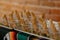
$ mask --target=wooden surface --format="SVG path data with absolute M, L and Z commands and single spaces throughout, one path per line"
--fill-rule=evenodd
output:
M 60 0 L 51 0 L 53 1 L 49 0 L 31 0 L 33 1 L 29 0 L 0 0 L 0 15 L 5 14 L 10 14 L 12 12 L 10 11 L 16 10 L 20 11 L 20 12 L 24 10 L 25 9 L 30 10 L 28 11 L 33 11 L 36 15 L 37 13 L 37 17 L 38 16 L 43 13 L 47 14 L 46 15 L 45 18 L 50 19 L 52 19 L 56 21 L 60 21 L 59 17 L 60 19 Z M 50 11 L 51 11 L 51 12 L 50 13 Z M 52 15 L 54 16 L 51 16 Z M 58 16 L 55 16 L 56 15 Z

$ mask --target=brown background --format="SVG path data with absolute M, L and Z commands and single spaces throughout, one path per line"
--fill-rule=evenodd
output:
M 0 16 L 2 16 L 3 14 L 7 14 L 7 15 L 13 11 L 14 10 L 23 11 L 25 9 L 31 11 L 33 11 L 36 15 L 37 13 L 37 17 L 38 16 L 43 13 L 45 14 L 45 18 L 47 19 L 48 18 L 49 19 L 50 18 L 57 21 L 60 21 L 59 17 L 60 19 L 60 0 L 0 0 Z M 0 17 L 0 18 L 1 18 L 2 17 Z

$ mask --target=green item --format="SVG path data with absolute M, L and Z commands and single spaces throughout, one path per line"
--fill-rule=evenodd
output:
M 29 36 L 28 34 L 22 33 L 18 33 L 17 36 L 18 40 L 27 40 Z

